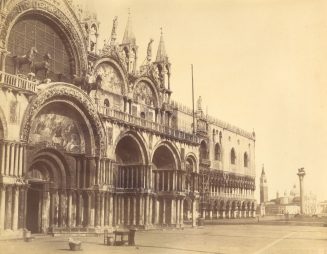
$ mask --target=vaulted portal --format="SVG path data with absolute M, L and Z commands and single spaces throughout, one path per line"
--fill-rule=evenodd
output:
M 148 161 L 145 147 L 142 138 L 135 133 L 127 132 L 121 138 L 118 142 L 115 151 L 117 164 L 115 182 L 116 190 L 116 194 L 114 198 L 115 206 L 116 208 L 114 212 L 114 224 L 118 226 L 135 226 L 144 227 L 150 223 L 149 214 L 150 198 L 147 190 L 151 189 L 151 172 L 150 167 L 147 162 Z
M 179 157 L 177 151 L 171 145 L 163 143 L 155 151 L 152 160 L 153 169 L 154 189 L 158 194 L 154 207 L 155 212 L 153 218 L 154 223 L 170 226 L 180 226 L 183 222 L 183 210 L 184 204 L 183 200 L 185 196 L 183 192 L 185 188 L 185 172 L 179 169 Z

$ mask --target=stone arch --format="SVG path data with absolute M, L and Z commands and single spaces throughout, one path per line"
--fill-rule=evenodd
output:
M 156 152 L 160 147 L 164 147 L 168 149 L 168 150 L 171 154 L 173 156 L 174 162 L 176 166 L 176 170 L 181 168 L 181 162 L 180 155 L 178 151 L 178 148 L 172 143 L 168 141 L 161 141 L 163 142 L 159 142 L 154 148 L 153 151 L 154 151 L 152 155 L 151 161 L 153 161 Z
M 57 82 L 48 85 L 46 89 L 42 90 L 30 103 L 25 113 L 21 128 L 21 138 L 23 142 L 28 142 L 33 121 L 40 111 L 52 103 L 58 103 L 68 105 L 72 108 L 84 119 L 84 123 L 87 127 L 90 141 L 90 145 L 94 145 L 95 148 L 91 147 L 90 152 L 92 155 L 105 156 L 106 152 L 106 140 L 103 125 L 99 117 L 95 106 L 89 97 L 81 90 L 75 86 L 70 84 Z
M 115 152 L 117 149 L 118 145 L 123 139 L 127 137 L 131 139 L 130 140 L 136 144 L 139 149 L 142 161 L 143 164 L 147 164 L 149 163 L 148 148 L 147 148 L 145 139 L 138 133 L 134 131 L 127 131 L 122 133 L 117 137 L 117 138 L 114 144 L 113 149 Z
M 74 64 L 76 74 L 80 75 L 82 70 L 87 70 L 86 40 L 83 37 L 82 29 L 72 13 L 67 7 L 66 5 L 62 6 L 65 3 L 53 4 L 39 0 L 35 1 L 22 1 L 24 2 L 14 1 L 9 5 L 7 5 L 8 14 L 4 17 L 4 24 L 0 33 L 0 49 L 3 43 L 3 48 L 7 48 L 9 35 L 12 28 L 17 22 L 28 15 L 30 15 L 42 17 L 53 23 L 64 36 L 71 47 L 71 53 L 74 59 L 75 65 Z
M 216 160 L 220 161 L 221 159 L 221 148 L 219 143 L 217 142 L 215 145 L 214 151 L 214 155 L 215 159 Z
M 107 64 L 117 69 L 119 74 L 123 81 L 122 94 L 125 95 L 128 91 L 128 74 L 122 66 L 115 60 L 109 57 L 103 57 L 95 62 L 93 69 L 95 73 L 99 66 L 99 65 L 103 64 Z
M 37 168 L 41 166 L 45 166 L 45 168 L 48 172 L 50 177 L 50 187 L 65 189 L 73 187 L 73 178 L 70 172 L 69 166 L 62 153 L 55 149 L 47 148 L 40 150 L 34 155 L 28 168 L 27 175 L 28 180 L 30 176 L 29 174 L 33 168 Z
M 207 142 L 204 140 L 203 139 L 200 143 L 200 149 L 199 147 L 200 153 L 200 159 L 208 159 L 209 157 L 209 151 Z
M 8 137 L 7 122 L 5 116 L 1 107 L 0 108 L 0 139 L 4 139 Z
M 139 78 L 135 81 L 135 83 L 133 89 L 135 90 L 139 83 L 142 82 L 143 82 L 149 86 L 151 90 L 155 97 L 154 106 L 158 108 L 161 107 L 161 102 L 159 93 L 156 86 L 154 84 L 150 78 L 143 76 Z
M 188 153 L 187 155 L 186 153 L 185 159 L 186 157 L 185 161 L 190 160 L 188 161 L 192 162 L 193 166 L 193 172 L 198 172 L 198 163 L 196 155 L 193 153 Z

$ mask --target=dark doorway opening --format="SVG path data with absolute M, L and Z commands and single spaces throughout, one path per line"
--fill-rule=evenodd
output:
M 27 229 L 31 231 L 33 233 L 40 233 L 41 231 L 41 201 L 43 187 L 43 183 L 30 183 L 30 186 L 27 193 L 27 208 L 26 225 Z

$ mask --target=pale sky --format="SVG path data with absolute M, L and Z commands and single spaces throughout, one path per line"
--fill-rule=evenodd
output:
M 110 37 L 113 17 L 118 15 L 118 40 L 121 41 L 126 24 L 129 7 L 131 11 L 134 33 L 139 47 L 138 64 L 142 64 L 146 56 L 146 47 L 150 38 L 154 38 L 153 51 L 153 59 L 155 57 L 160 35 L 160 27 L 163 27 L 166 50 L 172 65 L 171 87 L 173 91 L 173 98 L 191 107 L 191 83 L 190 64 L 194 64 L 195 98 L 201 95 L 204 106 L 208 106 L 209 114 L 247 130 L 256 132 L 256 160 L 257 184 L 256 197 L 259 197 L 259 179 L 263 162 L 269 183 L 269 199 L 274 198 L 278 189 L 282 194 L 289 191 L 294 183 L 298 185 L 297 168 L 304 167 L 307 173 L 304 180 L 305 190 L 317 194 L 319 200 L 327 199 L 327 47 L 327 1 L 311 0 L 242 0 L 236 1 L 200 0 L 196 1 L 184 0 L 175 1 L 139 0 L 135 1 L 121 0 L 92 0 L 100 22 L 101 42 Z

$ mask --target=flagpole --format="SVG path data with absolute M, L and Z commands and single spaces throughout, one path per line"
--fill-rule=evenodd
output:
M 191 64 L 191 68 L 192 80 L 192 101 L 193 117 L 193 134 L 195 134 L 195 119 L 194 104 L 194 87 L 193 72 L 193 64 Z

